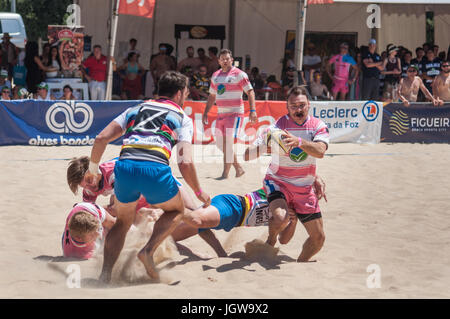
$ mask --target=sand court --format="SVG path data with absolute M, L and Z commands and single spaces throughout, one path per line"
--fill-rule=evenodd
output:
M 276 245 L 278 252 L 267 250 L 262 243 L 267 237 L 267 227 L 244 228 L 235 229 L 228 233 L 221 231 L 215 232 L 228 254 L 228 258 L 217 258 L 212 249 L 197 236 L 176 244 L 168 238 L 161 248 L 158 267 L 161 271 L 161 284 L 147 280 L 133 255 L 148 239 L 152 226 L 130 235 L 113 274 L 114 282 L 110 287 L 102 287 L 97 281 L 101 268 L 102 256 L 86 261 L 66 260 L 62 258 L 61 239 L 66 217 L 74 203 L 81 201 L 81 193 L 74 197 L 66 182 L 66 170 L 70 157 L 89 155 L 91 147 L 45 147 L 17 146 L 0 148 L 1 182 L 0 231 L 4 237 L 0 244 L 0 298 L 298 298 L 449 298 L 450 270 L 450 236 L 449 205 L 450 147 L 446 144 L 382 144 L 375 145 L 331 144 L 325 158 L 318 161 L 318 172 L 326 182 L 328 202 L 321 201 L 326 239 L 322 249 L 314 258 L 317 262 L 295 263 L 307 234 L 300 222 L 293 238 L 287 245 Z M 225 193 L 243 194 L 260 188 L 269 157 L 265 156 L 255 161 L 243 163 L 246 174 L 236 180 L 233 170 L 228 180 L 215 180 L 221 173 L 222 158 L 212 146 L 195 146 L 195 158 L 202 188 L 212 196 Z M 81 288 L 69 288 L 68 279 L 75 269 L 79 269 Z M 119 154 L 120 146 L 109 145 L 102 160 L 114 158 Z M 175 162 L 171 161 L 174 175 L 183 182 Z M 107 197 L 99 197 L 99 204 L 107 204 Z

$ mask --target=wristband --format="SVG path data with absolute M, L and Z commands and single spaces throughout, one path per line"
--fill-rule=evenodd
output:
M 256 112 L 256 109 L 250 109 L 250 112 Z
M 300 147 L 302 144 L 302 138 L 300 137 L 298 137 L 298 142 L 299 142 L 298 146 Z
M 91 161 L 89 162 L 89 166 L 88 170 L 91 174 L 95 174 L 95 175 L 99 173 L 99 163 L 95 163 Z
M 195 194 L 197 197 L 201 195 L 202 191 L 202 189 L 201 189 L 197 192 L 195 192 Z

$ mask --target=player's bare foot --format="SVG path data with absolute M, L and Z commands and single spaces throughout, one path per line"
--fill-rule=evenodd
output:
M 245 174 L 245 171 L 241 168 L 240 168 L 236 170 L 236 174 L 235 177 L 237 178 Z
M 159 279 L 159 275 L 157 271 L 156 270 L 155 265 L 153 259 L 153 255 L 148 254 L 144 251 L 146 250 L 142 250 L 138 253 L 138 257 L 139 259 L 143 264 L 150 278 L 155 279 Z
M 99 280 L 101 283 L 108 284 L 111 280 L 111 273 L 110 273 L 103 271 L 102 270 L 101 276 L 100 274 Z
M 221 174 L 223 175 L 214 179 L 219 180 L 224 180 L 228 178 L 228 175 Z

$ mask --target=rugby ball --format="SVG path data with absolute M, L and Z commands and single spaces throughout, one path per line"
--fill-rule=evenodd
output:
M 289 149 L 290 148 L 285 145 L 283 140 L 285 137 L 286 132 L 284 130 L 277 128 L 272 128 L 268 130 L 267 135 L 266 145 L 271 148 L 271 152 L 273 153 L 280 154 L 285 154 L 289 153 Z

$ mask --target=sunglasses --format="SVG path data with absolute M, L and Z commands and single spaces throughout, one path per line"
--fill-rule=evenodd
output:
M 410 69 L 406 71 L 409 73 L 416 72 L 418 71 L 414 69 Z
M 444 65 L 441 66 L 443 67 L 449 67 L 450 65 L 448 64 Z

